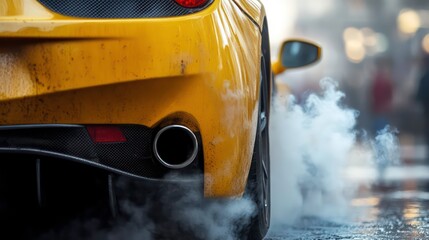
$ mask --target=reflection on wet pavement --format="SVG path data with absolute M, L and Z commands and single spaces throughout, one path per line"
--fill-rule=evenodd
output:
M 267 239 L 429 239 L 429 200 L 427 199 L 390 197 L 387 195 L 381 198 L 373 197 L 357 199 L 353 200 L 353 219 L 332 220 L 332 221 L 308 217 L 302 219 L 294 226 L 285 227 L 283 230 L 271 233 Z
M 361 169 L 348 169 L 351 177 L 361 181 L 357 196 L 350 201 L 350 208 L 346 218 L 340 219 L 324 219 L 312 217 L 305 217 L 300 219 L 297 223 L 292 226 L 285 226 L 280 229 L 272 230 L 266 239 L 371 239 L 429 239 L 429 169 L 425 162 L 421 161 L 403 161 L 400 165 L 391 167 L 387 172 L 388 173 L 384 181 L 375 181 L 375 174 Z

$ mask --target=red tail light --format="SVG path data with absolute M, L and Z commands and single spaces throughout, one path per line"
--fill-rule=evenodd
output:
M 182 6 L 188 8 L 195 8 L 200 7 L 207 3 L 209 1 L 207 0 L 175 0 L 176 2 L 177 3 Z
M 100 126 L 94 125 L 96 126 L 87 126 L 87 130 L 93 142 L 98 143 L 115 143 L 126 142 L 126 139 L 119 128 L 112 126 Z

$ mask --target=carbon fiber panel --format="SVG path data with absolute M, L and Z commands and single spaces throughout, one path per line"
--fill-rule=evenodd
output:
M 139 176 L 155 179 L 161 179 L 168 173 L 173 171 L 162 166 L 154 157 L 152 151 L 152 144 L 153 134 L 155 130 L 144 126 L 136 125 L 118 125 L 118 126 L 127 140 L 126 142 L 118 143 L 99 143 L 95 144 L 91 139 L 85 127 L 86 126 L 74 127 L 56 127 L 48 128 L 44 127 L 4 128 L 0 128 L 0 148 L 17 148 L 34 149 L 69 155 L 87 160 L 116 169 Z M 180 172 L 190 170 L 200 169 L 198 158 L 193 163 L 185 169 L 180 170 Z
M 181 16 L 197 12 L 205 8 L 213 2 L 213 0 L 209 0 L 203 7 L 197 8 L 184 8 L 172 0 L 39 0 L 39 2 L 49 9 L 63 15 L 76 17 L 95 18 L 155 18 L 166 17 Z

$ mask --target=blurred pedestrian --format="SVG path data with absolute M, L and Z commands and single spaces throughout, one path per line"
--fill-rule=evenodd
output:
M 389 124 L 389 117 L 391 110 L 392 101 L 393 93 L 393 85 L 391 75 L 390 61 L 386 59 L 380 59 L 376 61 L 376 69 L 371 87 L 371 108 L 373 116 L 373 128 L 374 134 L 383 129 Z
M 417 97 L 416 95 L 417 100 L 421 105 L 423 109 L 424 123 L 424 135 L 427 147 L 429 144 L 429 55 L 425 55 L 423 59 L 423 66 L 422 64 L 423 69 L 423 73 L 420 79 L 417 91 Z

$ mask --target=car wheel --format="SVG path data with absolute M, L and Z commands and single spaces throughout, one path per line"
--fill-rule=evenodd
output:
M 251 220 L 251 222 L 247 234 L 247 239 L 262 239 L 266 234 L 270 225 L 270 166 L 269 143 L 268 109 L 268 89 L 267 82 L 264 78 L 265 67 L 264 58 L 262 58 L 261 69 L 261 89 L 259 111 L 259 116 L 256 136 L 252 161 L 247 183 L 245 195 L 254 201 L 256 205 L 256 213 Z

